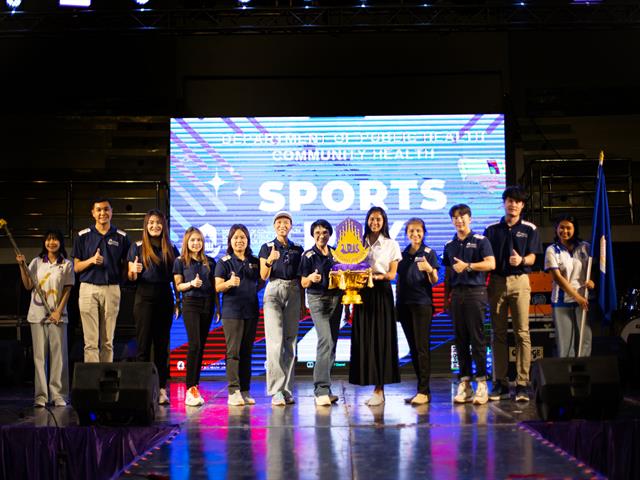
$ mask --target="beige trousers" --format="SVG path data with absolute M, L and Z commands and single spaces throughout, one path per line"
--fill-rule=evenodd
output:
M 113 341 L 115 328 L 120 302 L 120 285 L 96 285 L 82 282 L 80 286 L 79 297 L 79 307 L 83 329 L 84 343 L 84 362 L 113 362 Z
M 507 336 L 509 309 L 511 313 L 515 342 L 516 370 L 517 374 L 516 381 L 517 385 L 526 386 L 529 381 L 529 374 L 531 359 L 531 345 L 529 329 L 529 310 L 531 291 L 528 274 L 512 275 L 504 277 L 495 274 L 491 274 L 488 290 L 493 333 L 492 338 L 493 368 L 493 379 L 506 381 L 508 377 L 508 364 L 509 360 Z

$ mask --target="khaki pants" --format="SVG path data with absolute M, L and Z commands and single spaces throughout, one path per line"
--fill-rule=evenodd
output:
M 508 312 L 511 312 L 515 340 L 516 370 L 517 374 L 516 381 L 517 385 L 526 386 L 529 380 L 529 374 L 531 359 L 531 346 L 529 328 L 529 313 L 530 295 L 531 291 L 528 274 L 512 275 L 504 277 L 492 273 L 488 289 L 492 324 L 493 380 L 508 381 L 508 363 L 509 359 L 507 338 L 508 322 Z
M 84 343 L 84 362 L 113 362 L 113 340 L 117 316 L 119 311 L 120 299 L 120 285 L 96 285 L 82 282 L 80 286 L 79 297 L 79 307 L 83 329 Z

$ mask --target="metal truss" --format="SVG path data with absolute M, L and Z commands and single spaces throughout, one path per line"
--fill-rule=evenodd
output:
M 310 4 L 306 6 L 260 6 L 243 8 L 235 7 L 138 9 L 104 10 L 56 10 L 43 13 L 33 13 L 26 11 L 0 12 L 0 36 L 53 36 L 83 33 L 94 34 L 106 33 L 188 35 L 319 33 L 346 32 L 495 31 L 499 30 L 624 29 L 640 28 L 640 2 L 578 4 L 558 0 L 551 2 L 502 2 L 498 4 L 468 4 L 457 2 L 426 3 L 421 5 L 378 5 L 326 6 Z

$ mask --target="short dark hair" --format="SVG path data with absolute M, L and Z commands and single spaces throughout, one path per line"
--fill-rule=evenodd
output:
M 52 238 L 58 240 L 60 244 L 59 253 L 63 258 L 67 258 L 67 254 L 64 243 L 64 235 L 59 229 L 51 228 L 46 230 L 43 236 L 42 244 L 42 248 L 39 257 L 44 259 L 48 254 L 45 244 L 46 240 Z
M 110 198 L 101 196 L 93 198 L 91 205 L 91 210 L 93 210 L 96 204 L 99 203 L 108 202 L 110 207 L 113 208 L 113 204 Z
M 512 198 L 513 200 L 520 201 L 526 203 L 527 199 L 528 199 L 528 195 L 526 191 L 523 187 L 518 185 L 509 186 L 503 191 L 502 198 L 503 202 L 508 198 Z
M 372 206 L 368 211 L 366 215 L 364 229 L 364 233 L 363 240 L 366 239 L 371 232 L 368 222 L 369 217 L 374 213 L 380 213 L 383 218 L 383 225 L 380 232 L 385 238 L 390 238 L 388 223 L 388 218 L 385 210 L 381 207 L 376 206 Z
M 462 204 L 457 204 L 452 206 L 449 211 L 449 215 L 451 219 L 452 218 L 454 217 L 457 212 L 460 217 L 467 213 L 471 218 L 471 210 L 469 206 L 465 204 L 461 203 Z
M 331 225 L 327 220 L 323 219 L 318 219 L 311 224 L 310 228 L 310 232 L 312 236 L 316 227 L 322 227 L 328 230 L 330 235 L 333 235 L 333 229 Z
M 574 232 L 573 236 L 570 240 L 575 246 L 583 240 L 580 238 L 579 225 L 577 218 L 569 213 L 560 213 L 555 217 L 554 222 L 554 241 L 558 243 L 562 243 L 561 242 L 557 234 L 557 229 L 559 225 L 562 221 L 566 221 L 571 223 L 574 228 Z
M 405 224 L 405 235 L 407 234 L 408 230 L 408 226 L 411 224 L 420 224 L 423 230 L 424 236 L 425 238 L 427 235 L 427 231 L 425 223 L 421 218 L 417 217 L 413 217 L 409 219 L 408 219 L 406 223 Z

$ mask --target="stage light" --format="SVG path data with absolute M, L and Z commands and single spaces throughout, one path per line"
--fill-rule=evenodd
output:
M 6 5 L 13 10 L 15 10 L 21 6 L 22 2 L 22 0 L 6 0 Z
M 65 7 L 90 7 L 91 5 L 91 0 L 60 0 L 58 5 Z
M 135 0 L 135 3 L 138 5 L 143 6 L 147 4 L 151 0 Z

